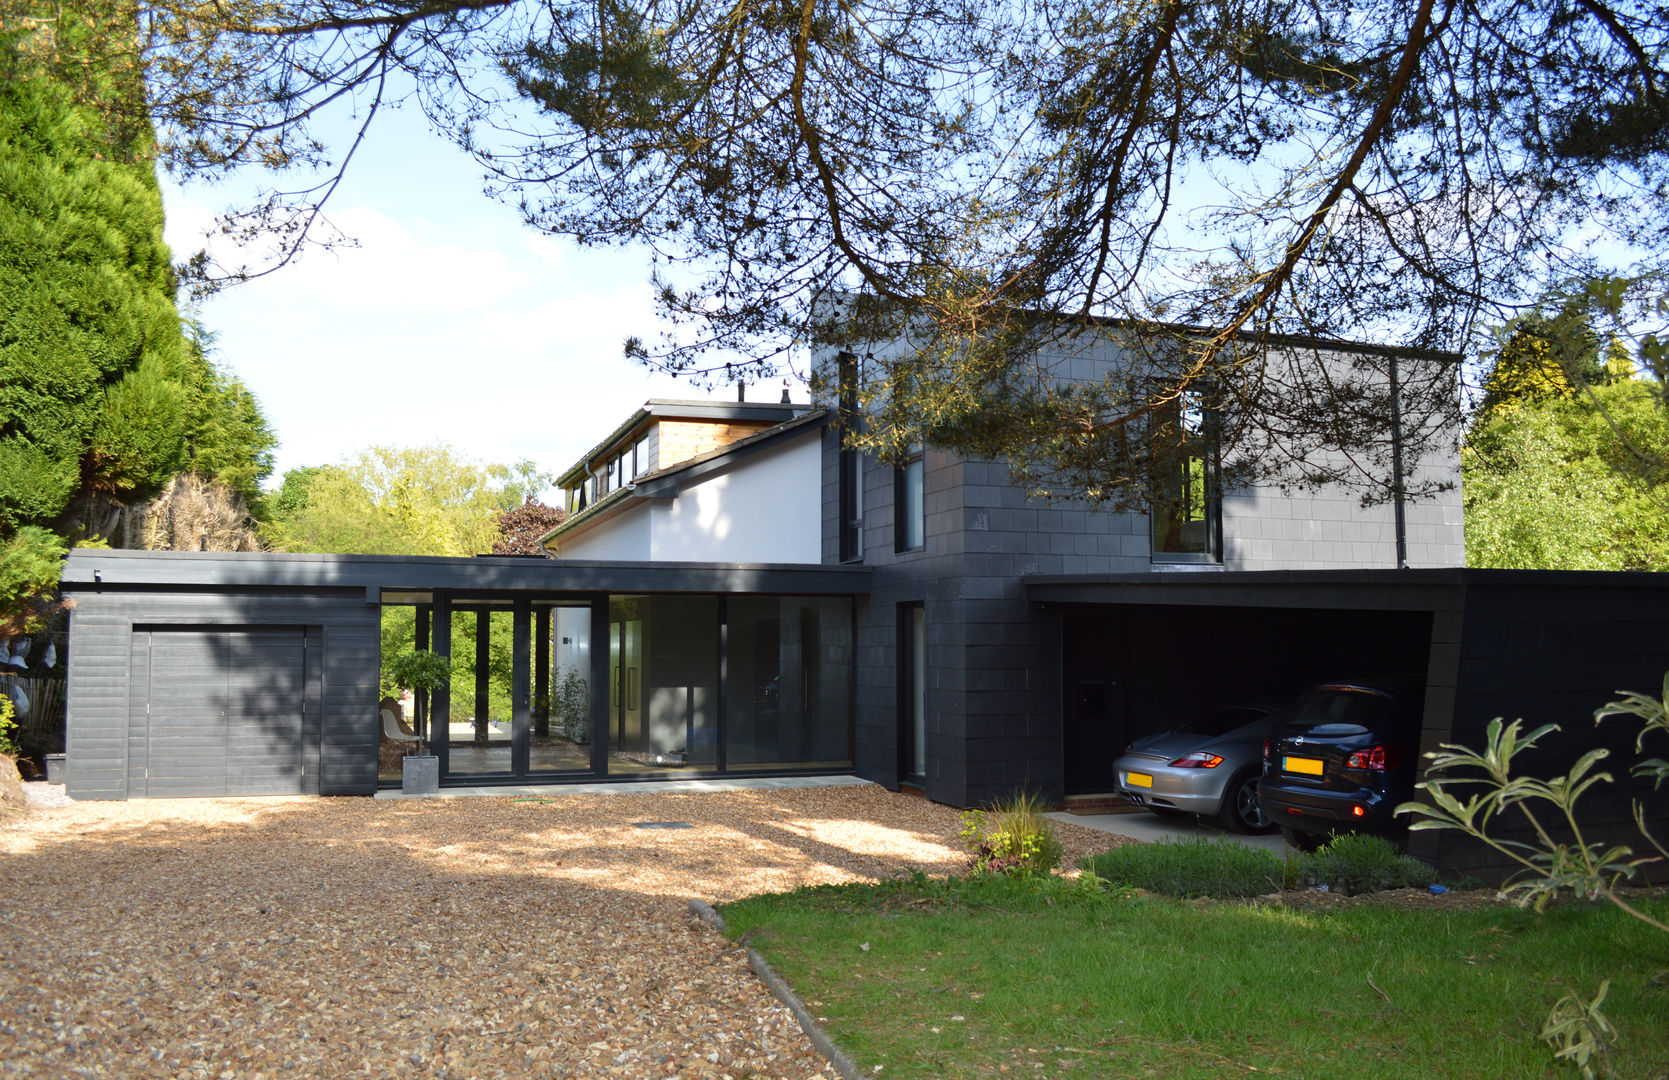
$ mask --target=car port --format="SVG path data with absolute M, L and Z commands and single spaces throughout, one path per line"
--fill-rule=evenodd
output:
M 1033 607 L 1059 617 L 1061 648 L 1061 734 L 1064 793 L 1069 810 L 1113 810 L 1112 761 L 1133 737 L 1172 727 L 1191 711 L 1246 697 L 1292 695 L 1317 682 L 1402 674 L 1423 676 L 1424 702 L 1409 743 L 1423 756 L 1451 743 L 1481 748 L 1492 718 L 1522 719 L 1527 728 L 1556 723 L 1561 729 L 1515 760 L 1515 774 L 1548 777 L 1563 773 L 1588 749 L 1604 748 L 1612 755 L 1614 783 L 1585 801 L 1579 812 L 1585 834 L 1593 842 L 1638 844 L 1635 803 L 1648 821 L 1669 821 L 1669 795 L 1620 765 L 1638 760 L 1638 727 L 1619 720 L 1595 726 L 1592 712 L 1624 691 L 1660 693 L 1669 664 L 1669 574 L 1461 569 L 1349 571 L 1204 571 L 1111 575 L 1036 575 L 1023 580 Z M 1499 881 L 1513 869 L 1499 854 L 1453 831 L 1422 831 L 1408 835 L 1408 850 L 1446 872 Z M 1527 824 L 1502 820 L 1499 839 L 1532 840 Z M 1647 875 L 1659 879 L 1669 868 L 1658 866 Z
M 1433 612 L 1427 611 L 1087 604 L 1062 606 L 1064 715 L 1062 729 L 1065 792 L 1069 799 L 1093 798 L 1115 791 L 1112 762 L 1134 738 L 1170 730 L 1212 709 L 1242 703 L 1286 703 L 1317 682 L 1401 675 L 1425 676 L 1429 658 Z M 1411 747 L 1419 744 L 1418 730 L 1405 733 Z

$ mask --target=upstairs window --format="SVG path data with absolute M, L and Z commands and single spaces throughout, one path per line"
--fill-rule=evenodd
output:
M 846 434 L 861 432 L 863 419 L 858 399 L 859 373 L 858 359 L 852 354 L 844 352 L 838 356 L 840 430 L 842 441 L 838 454 L 838 483 L 839 557 L 842 562 L 855 562 L 863 560 L 863 473 L 864 465 L 861 453 L 845 446 Z
M 651 471 L 649 459 L 649 442 L 647 434 L 636 441 L 632 450 L 632 458 L 633 464 L 632 477 L 635 478 Z
M 1217 413 L 1205 405 L 1202 393 L 1190 390 L 1165 403 L 1154 413 L 1149 442 L 1152 488 L 1151 517 L 1153 558 L 1157 561 L 1216 561 L 1221 559 L 1220 463 Z
M 908 449 L 905 457 L 896 470 L 895 487 L 895 551 L 900 552 L 919 550 L 925 546 L 925 515 L 923 447 L 918 441 Z

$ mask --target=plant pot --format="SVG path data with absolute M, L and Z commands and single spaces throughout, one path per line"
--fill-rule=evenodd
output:
M 67 773 L 66 754 L 45 754 L 46 778 L 48 783 L 55 784 L 61 784 L 66 783 Z
M 402 759 L 402 793 L 410 795 L 415 794 L 438 794 L 438 757 L 434 755 L 408 755 Z

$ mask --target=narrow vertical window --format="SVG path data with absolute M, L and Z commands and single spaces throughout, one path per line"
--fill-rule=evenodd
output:
M 636 441 L 632 452 L 633 460 L 633 478 L 640 476 L 650 471 L 648 437 L 646 435 Z
M 923 446 L 918 442 L 909 448 L 905 457 L 896 470 L 895 491 L 895 551 L 902 552 L 921 549 L 925 543 L 925 514 Z
M 1149 445 L 1152 486 L 1151 516 L 1153 557 L 1161 561 L 1213 561 L 1221 557 L 1221 527 L 1217 419 L 1215 411 L 1204 404 L 1200 393 L 1190 391 L 1182 393 L 1155 412 Z
M 901 781 L 922 783 L 927 775 L 926 672 L 925 608 L 921 602 L 898 605 L 898 655 L 897 659 L 899 776 Z
M 844 352 L 837 357 L 839 385 L 839 436 L 842 440 L 837 459 L 838 479 L 839 557 L 842 562 L 862 561 L 863 556 L 863 459 L 860 453 L 846 445 L 847 436 L 861 431 L 862 417 L 858 399 L 859 372 L 857 359 L 853 354 Z

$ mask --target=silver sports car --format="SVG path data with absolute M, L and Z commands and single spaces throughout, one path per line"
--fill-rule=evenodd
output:
M 1219 816 L 1227 827 L 1244 833 L 1268 832 L 1272 827 L 1258 807 L 1257 786 L 1262 769 L 1262 747 L 1281 708 L 1271 704 L 1238 704 L 1213 710 L 1174 730 L 1135 739 L 1114 763 L 1115 779 L 1119 792 L 1135 803 L 1160 815 L 1195 814 Z

